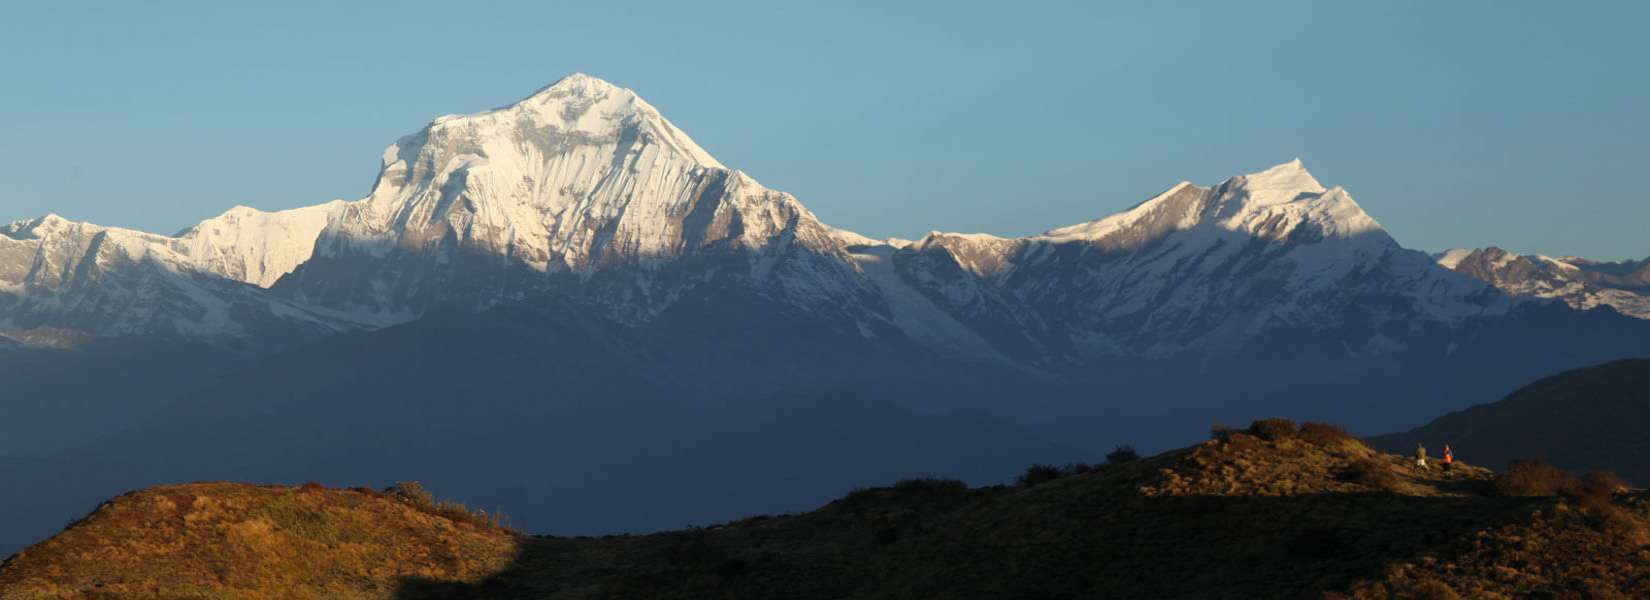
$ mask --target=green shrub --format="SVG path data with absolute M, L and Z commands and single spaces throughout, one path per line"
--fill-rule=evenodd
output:
M 1114 465 L 1138 461 L 1141 458 L 1132 445 L 1119 445 L 1111 453 L 1106 454 L 1107 463 Z
M 1284 418 L 1271 418 L 1254 421 L 1248 428 L 1248 432 L 1261 438 L 1271 441 L 1278 441 L 1295 436 L 1298 431 L 1296 425 L 1292 420 Z
M 1094 471 L 1095 467 L 1087 463 L 1070 463 L 1062 468 L 1062 473 L 1067 476 L 1072 475 L 1080 475 Z
M 1024 487 L 1031 487 L 1061 478 L 1063 475 L 1062 470 L 1052 465 L 1044 464 L 1036 464 L 1029 467 L 1017 479 L 1017 484 Z

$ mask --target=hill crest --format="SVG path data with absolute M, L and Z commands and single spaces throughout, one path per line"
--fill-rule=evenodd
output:
M 913 478 L 890 487 L 858 490 L 807 514 L 751 517 L 725 524 L 645 535 L 592 538 L 530 537 L 425 511 L 375 492 L 215 483 L 156 488 L 121 496 L 55 538 L 12 558 L 0 570 L 0 597 L 82 597 L 145 586 L 211 586 L 247 597 L 475 598 L 618 597 L 641 598 L 1036 597 L 1110 597 L 1499 598 L 1587 589 L 1602 594 L 1642 594 L 1646 562 L 1635 560 L 1644 540 L 1647 506 L 1637 495 L 1617 496 L 1608 511 L 1582 500 L 1494 494 L 1491 471 L 1462 465 L 1451 471 L 1417 469 L 1406 458 L 1380 454 L 1334 428 L 1275 421 L 1238 431 L 1219 431 L 1206 443 L 1136 461 L 1096 467 L 1072 467 L 1014 485 L 969 489 L 959 482 Z M 110 534 L 155 511 L 177 541 L 169 545 Z M 331 539 L 315 532 L 318 524 L 360 526 L 360 540 Z M 107 560 L 146 553 L 145 561 Z

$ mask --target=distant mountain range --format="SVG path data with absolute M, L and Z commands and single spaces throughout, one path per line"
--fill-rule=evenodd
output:
M 1238 353 L 1258 338 L 1284 331 L 1333 332 L 1334 344 L 1355 355 L 1408 350 L 1416 330 L 1508 315 L 1520 303 L 1437 268 L 1421 253 L 1404 250 L 1342 188 L 1325 188 L 1297 160 L 1206 188 L 1184 182 L 1123 213 L 1025 238 L 934 232 L 916 241 L 878 241 L 824 225 L 797 200 L 723 166 L 634 93 L 588 76 L 575 74 L 513 105 L 473 115 L 442 117 L 387 149 L 379 178 L 369 197 L 271 213 L 240 206 L 170 237 L 45 217 L 0 226 L 0 324 L 9 331 L 97 337 L 152 335 L 280 347 L 302 339 L 414 320 L 432 309 L 484 310 L 554 295 L 578 302 L 603 319 L 629 326 L 646 325 L 698 290 L 727 286 L 759 295 L 869 337 L 903 336 L 938 351 L 1048 368 L 1114 358 Z M 1650 266 L 1518 257 L 1494 249 L 1444 254 L 1441 264 L 1519 295 L 1562 297 L 1579 308 L 1627 304 L 1609 292 L 1650 287 Z
M 360 484 L 404 472 L 482 503 L 512 506 L 534 528 L 588 532 L 677 526 L 683 521 L 804 505 L 881 474 L 933 472 L 989 482 L 1025 463 L 1082 459 L 1124 442 L 1157 449 L 1201 436 L 1208 424 L 1280 414 L 1345 422 L 1362 431 L 1394 431 L 1457 408 L 1492 400 L 1546 373 L 1650 352 L 1650 321 L 1509 292 L 1401 246 L 1341 188 L 1323 186 L 1296 160 L 1206 187 L 1183 182 L 1122 213 L 1024 238 L 933 232 L 917 240 L 875 240 L 826 225 L 796 199 L 722 165 L 632 91 L 574 74 L 517 103 L 474 115 L 441 117 L 386 149 L 379 178 L 368 197 L 272 213 L 240 207 L 169 237 L 42 216 L 0 227 L 0 334 L 18 343 L 0 346 L 0 455 L 31 455 L 16 477 L 43 512 L 0 515 L 0 548 L 46 534 L 48 526 L 121 489 L 160 482 L 217 478 Z M 630 471 L 694 488 L 663 512 L 650 502 L 667 490 L 625 487 Z M 477 464 L 508 473 L 546 473 L 532 483 L 480 473 Z
M 1518 255 L 1495 247 L 1474 250 L 1460 249 L 1447 251 L 1437 256 L 1439 263 L 1451 269 L 1492 284 L 1507 293 L 1520 296 L 1560 299 L 1572 307 L 1583 310 L 1607 306 L 1624 314 L 1643 319 L 1650 319 L 1650 260 L 1614 262 L 1600 262 L 1574 257 L 1554 258 L 1538 255 Z

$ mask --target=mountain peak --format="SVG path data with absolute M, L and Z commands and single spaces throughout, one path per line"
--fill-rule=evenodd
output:
M 1260 172 L 1237 177 L 1230 181 L 1248 192 L 1250 202 L 1259 205 L 1277 204 L 1294 201 L 1304 194 L 1316 195 L 1328 191 L 1306 168 L 1299 157 L 1290 161 L 1276 165 Z
M 617 93 L 635 96 L 630 90 L 618 86 L 599 78 L 580 72 L 574 72 L 540 89 L 521 102 L 570 97 L 585 97 L 600 96 Z
M 1265 230 L 1274 235 L 1308 222 L 1324 236 L 1345 237 L 1380 230 L 1379 224 L 1362 210 L 1342 187 L 1326 188 L 1308 172 L 1299 157 L 1259 172 L 1233 177 L 1215 188 L 1203 188 L 1183 181 L 1160 194 L 1125 211 L 1094 221 L 1051 230 L 1037 238 L 1052 241 L 1097 241 L 1120 235 L 1117 243 L 1129 246 L 1176 231 L 1205 226 L 1255 233 Z
M 39 237 L 74 225 L 76 223 L 53 213 L 48 213 L 40 217 L 15 221 L 7 224 L 0 224 L 0 233 L 12 238 L 25 237 Z
M 701 167 L 726 168 L 660 113 L 657 109 L 631 90 L 583 73 L 575 72 L 510 105 L 474 114 L 443 116 L 433 121 L 429 127 L 470 141 L 475 145 L 485 145 L 488 138 L 541 147 L 548 154 L 556 154 L 569 146 L 592 142 L 617 142 L 641 134 L 670 148 Z

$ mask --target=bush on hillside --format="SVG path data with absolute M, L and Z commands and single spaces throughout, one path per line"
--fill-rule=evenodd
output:
M 1139 461 L 1140 457 L 1132 445 L 1119 445 L 1111 452 L 1106 455 L 1107 463 L 1114 465 Z
M 1302 439 L 1321 446 L 1329 446 L 1348 441 L 1362 443 L 1361 439 L 1351 434 L 1342 427 L 1328 423 L 1308 421 L 1301 424 L 1299 428 L 1299 435 Z
M 1248 432 L 1268 441 L 1279 441 L 1294 436 L 1298 431 L 1294 421 L 1284 418 L 1271 418 L 1254 421 L 1248 429 Z
M 858 503 L 866 501 L 876 496 L 879 489 L 870 487 L 854 487 L 840 500 L 847 503 Z
M 1631 540 L 1637 543 L 1642 543 L 1644 536 L 1644 527 L 1629 511 L 1615 504 L 1610 496 L 1587 495 L 1575 498 L 1575 503 L 1580 510 L 1587 525 L 1597 531 L 1613 538 Z
M 1586 523 L 1595 530 L 1615 538 L 1631 540 L 1638 542 L 1644 539 L 1644 526 L 1626 510 L 1614 503 L 1613 496 L 1626 488 L 1625 482 L 1612 471 L 1593 471 L 1586 474 L 1573 486 L 1560 492 L 1573 499 L 1582 513 Z
M 1060 469 L 1052 465 L 1044 464 L 1034 464 L 1026 469 L 1017 479 L 1017 484 L 1023 487 L 1031 487 L 1061 478 L 1064 475 Z
M 1613 471 L 1603 470 L 1589 472 L 1582 477 L 1578 486 L 1575 491 L 1576 495 L 1608 498 L 1626 489 L 1626 482 Z
M 384 489 L 383 494 L 393 499 L 417 506 L 433 506 L 435 502 L 433 495 L 422 487 L 421 483 L 416 481 L 395 482 L 396 483 Z
M 966 483 L 957 479 L 926 477 L 918 477 L 899 480 L 894 484 L 893 489 L 904 492 L 923 493 L 959 493 L 966 492 L 968 488 Z
M 1492 480 L 1492 487 L 1499 493 L 1510 496 L 1550 496 L 1573 493 L 1579 489 L 1580 483 L 1573 474 L 1550 465 L 1538 459 L 1521 459 L 1511 461 L 1505 471 Z
M 1219 423 L 1211 424 L 1210 433 L 1210 440 L 1218 440 L 1225 439 L 1237 432 L 1241 430 Z
M 506 524 L 507 518 L 502 512 L 497 511 L 490 513 L 484 510 L 471 509 L 464 504 L 456 501 L 437 500 L 416 481 L 396 482 L 381 492 L 386 497 L 406 504 L 429 514 L 442 516 L 454 521 L 468 523 L 478 526 L 510 530 Z
M 1352 462 L 1343 474 L 1343 479 L 1350 482 L 1381 490 L 1392 491 L 1398 487 L 1399 479 L 1381 460 L 1374 458 L 1366 458 Z

